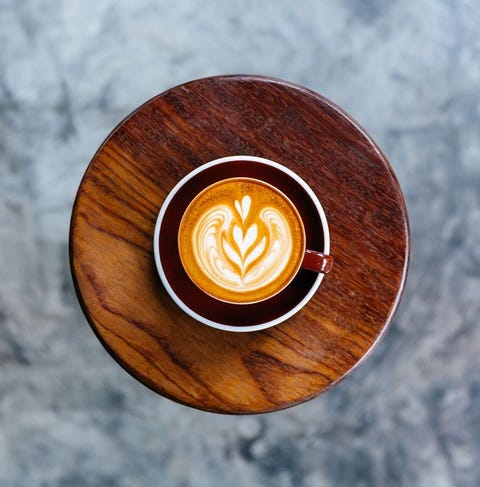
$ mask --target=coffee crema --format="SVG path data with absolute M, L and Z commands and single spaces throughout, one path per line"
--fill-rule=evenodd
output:
M 301 264 L 305 250 L 305 234 L 301 218 L 293 204 L 284 194 L 269 184 L 259 180 L 239 177 L 222 180 L 209 186 L 199 193 L 188 206 L 181 220 L 178 237 L 178 248 L 183 267 L 190 278 L 202 291 L 219 300 L 239 304 L 249 304 L 267 299 L 278 293 L 293 279 Z

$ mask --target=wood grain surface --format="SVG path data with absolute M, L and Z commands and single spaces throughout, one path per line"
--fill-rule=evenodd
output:
M 254 76 L 227 76 L 202 79 L 179 86 L 148 101 L 115 128 L 91 161 L 79 188 L 72 214 L 70 234 L 70 262 L 78 297 L 89 323 L 107 350 L 126 370 L 151 389 L 178 402 L 209 411 L 242 414 L 279 410 L 310 399 L 334 385 L 366 358 L 390 325 L 404 288 L 409 257 L 409 235 L 406 208 L 397 179 L 381 151 L 359 125 L 331 102 L 304 88 L 283 81 Z M 228 155 L 254 155 L 274 160 L 299 173 L 310 185 L 322 203 L 329 222 L 334 266 L 310 302 L 295 316 L 284 323 L 263 331 L 247 333 L 225 332 L 200 324 L 181 311 L 163 289 L 153 259 L 153 233 L 158 211 L 167 194 L 182 177 L 203 163 Z

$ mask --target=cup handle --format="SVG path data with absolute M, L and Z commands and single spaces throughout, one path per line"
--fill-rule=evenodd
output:
M 333 265 L 334 260 L 331 255 L 325 254 L 320 252 L 307 249 L 305 252 L 304 258 L 301 265 L 301 268 L 319 273 L 328 273 L 331 269 Z

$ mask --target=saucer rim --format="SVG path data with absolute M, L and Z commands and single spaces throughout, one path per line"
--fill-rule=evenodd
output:
M 323 253 L 330 254 L 330 237 L 328 224 L 325 212 L 317 196 L 308 184 L 296 173 L 284 165 L 263 157 L 243 155 L 235 155 L 215 159 L 199 166 L 180 179 L 168 194 L 161 207 L 156 222 L 153 241 L 155 264 L 161 280 L 168 294 L 179 307 L 190 316 L 201 323 L 220 330 L 236 332 L 247 332 L 264 330 L 284 322 L 303 308 L 310 300 L 318 289 L 325 274 L 319 273 L 311 288 L 299 302 L 287 312 L 277 318 L 259 324 L 238 326 L 225 324 L 208 319 L 198 313 L 184 303 L 171 286 L 165 274 L 161 260 L 159 241 L 161 225 L 168 207 L 178 191 L 190 180 L 200 173 L 212 167 L 234 161 L 249 161 L 264 164 L 275 168 L 285 173 L 297 182 L 304 189 L 316 208 L 322 225 L 324 244 Z M 232 304 L 232 310 L 237 305 Z

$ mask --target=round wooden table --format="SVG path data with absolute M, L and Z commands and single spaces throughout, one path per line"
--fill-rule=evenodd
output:
M 256 76 L 220 76 L 190 82 L 164 92 L 141 106 L 114 129 L 92 159 L 81 183 L 73 209 L 70 233 L 70 262 L 78 297 L 89 324 L 110 354 L 134 377 L 161 395 L 193 407 L 214 412 L 238 414 L 276 411 L 311 399 L 339 382 L 371 353 L 391 323 L 403 292 L 409 260 L 409 233 L 406 206 L 397 179 L 383 154 L 361 127 L 341 109 L 314 92 L 289 82 Z M 278 326 L 258 332 L 240 333 L 221 331 L 199 323 L 180 310 L 162 288 L 153 257 L 153 233 L 158 211 L 167 194 L 182 177 L 201 164 L 228 155 L 252 155 L 274 160 L 297 172 L 309 183 L 324 207 L 329 223 L 334 266 L 310 302 L 296 315 Z

